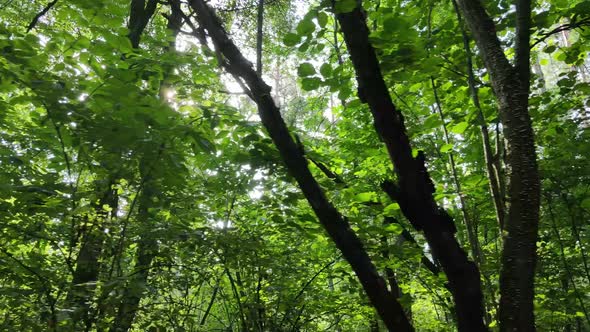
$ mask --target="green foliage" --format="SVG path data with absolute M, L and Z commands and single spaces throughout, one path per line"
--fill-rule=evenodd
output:
M 37 331 L 83 330 L 84 321 L 73 319 L 83 305 L 73 301 L 75 285 L 87 292 L 93 331 L 112 328 L 121 304 L 133 297 L 141 298 L 132 331 L 246 331 L 367 331 L 376 316 L 355 276 L 329 240 L 258 120 L 255 107 L 225 75 L 221 75 L 215 51 L 201 47 L 195 37 L 181 33 L 170 49 L 171 35 L 166 28 L 170 7 L 162 2 L 142 35 L 141 48 L 133 49 L 128 37 L 129 2 L 104 0 L 60 2 L 46 13 L 29 33 L 25 29 L 44 4 L 12 0 L 0 5 L 0 296 L 0 330 Z M 418 331 L 455 331 L 453 308 L 444 273 L 433 274 L 422 262 L 432 258 L 424 237 L 404 220 L 400 206 L 381 190 L 382 181 L 394 177 L 387 153 L 374 129 L 369 109 L 356 97 L 355 76 L 329 2 L 310 8 L 288 1 L 269 2 L 265 7 L 263 73 L 288 125 L 301 140 L 312 171 L 331 200 L 357 232 L 382 275 L 394 270 L 401 290 L 400 303 L 412 312 L 412 322 Z M 436 199 L 454 217 L 462 247 L 470 250 L 458 197 L 464 197 L 466 212 L 475 225 L 484 260 L 480 264 L 489 327 L 496 331 L 501 241 L 489 185 L 481 139 L 481 120 L 487 125 L 496 159 L 502 164 L 502 131 L 489 78 L 479 58 L 473 57 L 481 110 L 474 107 L 466 76 L 466 51 L 451 2 L 365 1 L 364 5 L 371 34 L 391 96 L 403 114 L 414 146 L 426 153 L 428 170 L 434 181 Z M 587 30 L 577 29 L 547 37 L 533 47 L 533 84 L 529 102 L 535 130 L 543 188 L 535 298 L 537 326 L 544 330 L 588 330 L 590 213 L 590 115 Z M 590 1 L 552 1 L 538 3 L 534 12 L 532 43 L 562 24 L 588 19 Z M 257 1 L 238 2 L 220 1 L 215 6 L 242 49 L 251 50 L 254 44 Z M 83 285 L 72 284 L 83 248 L 92 236 L 99 236 L 98 279 Z M 490 2 L 487 9 L 499 19 L 499 37 L 511 36 L 514 17 L 507 1 Z M 336 13 L 348 13 L 356 7 L 357 0 L 337 0 Z M 462 192 L 457 192 L 449 159 L 452 155 Z M 149 255 L 152 259 L 147 268 L 140 263 Z M 506 45 L 506 54 L 514 54 L 513 45 Z M 144 281 L 137 277 L 148 270 Z

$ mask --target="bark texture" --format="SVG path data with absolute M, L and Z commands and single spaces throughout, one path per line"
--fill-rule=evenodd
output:
M 374 124 L 377 132 L 386 145 L 391 160 L 395 167 L 398 183 L 388 182 L 384 183 L 384 189 L 400 206 L 403 213 L 415 228 L 423 231 L 435 257 L 439 260 L 449 281 L 449 287 L 455 300 L 458 326 L 460 331 L 487 331 L 484 322 L 483 298 L 480 283 L 480 274 L 475 264 L 471 262 L 455 238 L 456 230 L 452 219 L 445 211 L 438 207 L 433 198 L 434 187 L 425 167 L 425 158 L 422 152 L 414 159 L 402 115 L 396 108 L 392 101 L 382 75 L 376 54 L 368 38 L 369 32 L 362 9 L 358 6 L 352 12 L 336 14 L 344 36 L 357 77 L 359 99 L 368 104 L 374 119 Z
M 401 306 L 387 287 L 385 280 L 380 276 L 358 237 L 350 227 L 347 219 L 340 214 L 327 198 L 308 168 L 307 161 L 302 150 L 302 146 L 297 144 L 291 135 L 282 117 L 278 108 L 271 97 L 270 88 L 255 71 L 236 46 L 228 37 L 219 20 L 208 5 L 202 0 L 191 0 L 190 4 L 197 14 L 197 19 L 201 27 L 208 31 L 210 37 L 218 50 L 227 60 L 226 69 L 244 81 L 248 88 L 253 99 L 257 104 L 261 120 L 278 150 L 290 173 L 296 180 L 298 184 L 322 225 L 350 265 L 359 279 L 371 302 L 390 331 L 414 331 Z
M 501 296 L 499 312 L 501 331 L 535 331 L 533 308 L 534 286 L 534 273 L 536 261 L 536 245 L 539 220 L 540 186 L 531 118 L 528 112 L 528 100 L 530 85 L 530 53 L 529 48 L 531 4 L 528 0 L 516 0 L 516 30 L 515 49 L 516 53 L 514 65 L 510 64 L 504 53 L 496 34 L 494 23 L 479 0 L 458 0 L 457 2 L 474 37 L 489 75 L 498 103 L 500 117 L 506 142 L 506 157 L 508 185 L 508 213 L 504 227 L 505 234 L 500 279 L 500 290 Z

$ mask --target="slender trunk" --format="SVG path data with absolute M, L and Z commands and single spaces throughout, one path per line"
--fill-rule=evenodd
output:
M 309 170 L 303 151 L 302 145 L 295 142 L 283 120 L 280 111 L 272 99 L 269 86 L 258 76 L 236 46 L 228 37 L 219 20 L 213 13 L 210 7 L 202 0 L 191 0 L 190 4 L 197 14 L 197 19 L 201 27 L 207 30 L 215 46 L 227 59 L 226 69 L 245 81 L 257 106 L 261 120 L 282 157 L 290 173 L 294 177 L 322 225 L 357 275 L 370 300 L 389 329 L 400 331 L 414 331 L 406 317 L 401 306 L 387 288 L 385 281 L 378 273 L 375 266 L 357 235 L 351 228 L 347 219 L 341 215 L 327 198 L 323 191 Z
M 390 291 L 397 299 L 401 298 L 404 294 L 398 283 L 396 278 L 395 273 L 392 268 L 386 266 L 385 273 L 386 277 L 389 284 Z M 390 260 L 390 256 L 389 245 L 388 240 L 386 236 L 382 236 L 380 240 L 381 241 L 381 245 L 384 249 L 382 251 L 382 255 L 386 263 Z M 385 217 L 383 222 L 384 226 L 386 226 L 394 223 L 398 223 L 398 221 L 391 217 Z M 406 315 L 411 322 L 412 317 L 411 303 L 404 308 Z M 400 235 L 397 245 L 401 246 L 406 239 L 403 235 Z
M 500 230 L 504 228 L 505 211 L 505 207 L 500 181 L 500 172 L 499 167 L 494 167 L 501 164 L 499 162 L 500 156 L 496 155 L 497 161 L 497 165 L 492 150 L 492 146 L 490 138 L 488 126 L 480 103 L 478 90 L 475 78 L 473 64 L 473 58 L 471 50 L 469 37 L 463 26 L 463 22 L 456 0 L 452 0 L 458 20 L 462 35 L 464 50 L 466 55 L 466 59 L 469 89 L 472 101 L 476 108 L 483 145 L 484 157 L 490 189 L 490 193 L 493 199 L 496 217 Z
M 368 104 L 373 115 L 376 131 L 385 143 L 396 172 L 398 183 L 384 182 L 383 189 L 399 204 L 404 215 L 417 230 L 422 230 L 436 258 L 440 261 L 449 281 L 449 286 L 455 301 L 459 329 L 463 331 L 485 331 L 483 303 L 479 272 L 476 265 L 470 261 L 455 238 L 456 230 L 451 217 L 442 209 L 438 207 L 433 197 L 434 187 L 425 167 L 425 158 L 423 152 L 414 158 L 402 115 L 396 108 L 392 101 L 384 81 L 375 52 L 369 41 L 369 33 L 362 10 L 358 7 L 351 12 L 337 14 L 357 77 L 359 99 Z
M 480 268 L 483 260 L 480 251 L 480 245 L 473 221 L 469 217 L 465 199 L 458 176 L 453 153 L 449 151 L 449 162 L 451 169 L 451 174 L 455 188 L 460 201 L 460 209 L 464 224 L 466 228 L 471 252 L 473 259 Z M 446 126 L 446 122 L 439 97 L 438 92 L 434 78 L 431 77 L 431 84 L 435 98 L 436 108 L 442 123 L 444 138 L 446 144 L 452 144 Z
M 590 317 L 586 308 L 584 300 L 578 289 L 570 267 L 568 263 L 566 258 L 564 245 L 560 235 L 559 230 L 556 224 L 552 206 L 551 198 L 548 194 L 547 198 L 548 202 L 548 209 L 551 222 L 551 227 L 555 234 L 560 250 L 560 256 L 564 267 L 564 271 L 566 275 L 572 286 L 574 293 L 586 320 L 590 327 Z
M 89 330 L 94 322 L 93 316 L 91 312 L 91 303 L 99 276 L 100 270 L 100 257 L 103 249 L 103 245 L 106 235 L 104 231 L 112 212 L 117 210 L 117 196 L 116 192 L 112 187 L 114 180 L 109 178 L 105 188 L 100 189 L 104 194 L 93 206 L 96 215 L 93 220 L 88 220 L 89 227 L 82 236 L 80 251 L 76 260 L 76 267 L 74 271 L 71 288 L 68 293 L 66 300 L 66 307 L 73 309 L 70 319 L 70 327 L 75 330 L 79 329 L 75 323 L 82 321 L 84 324 L 84 330 Z M 105 210 L 105 206 L 109 207 L 110 211 Z
M 136 255 L 136 262 L 132 276 L 123 292 L 123 296 L 115 318 L 109 331 L 114 332 L 128 331 L 131 327 L 136 315 L 141 300 L 144 295 L 149 276 L 150 267 L 158 252 L 158 243 L 156 238 L 150 232 L 141 234 Z M 152 219 L 148 211 L 151 206 L 153 198 L 157 191 L 154 181 L 150 175 L 151 169 L 141 170 L 141 175 L 143 186 L 138 209 L 137 222 L 142 225 L 147 229 L 152 229 Z M 171 7 L 171 13 L 168 17 L 167 29 L 173 38 L 167 48 L 168 51 L 174 51 L 175 47 L 175 40 L 180 28 L 182 18 L 179 0 L 173 0 L 169 2 Z M 167 75 L 166 73 L 160 87 L 160 98 L 163 100 L 164 91 L 167 86 Z M 138 33 L 135 47 L 138 47 L 139 41 L 143 28 Z M 153 12 L 146 17 L 142 20 L 149 20 Z M 171 68 L 166 68 L 167 73 L 171 72 Z M 130 34 L 129 39 L 133 38 Z M 157 154 L 160 154 L 161 148 Z
M 151 264 L 158 251 L 158 244 L 153 234 L 142 234 L 138 247 L 136 255 L 136 263 L 127 286 L 123 292 L 122 300 L 120 304 L 114 321 L 109 331 L 112 332 L 125 332 L 130 329 L 147 285 Z M 139 203 L 137 221 L 147 229 L 153 229 L 152 218 L 148 211 L 151 206 L 155 190 L 152 183 L 148 180 L 144 185 Z
M 540 194 L 540 184 L 531 118 L 528 112 L 528 100 L 530 85 L 530 51 L 529 47 L 531 6 L 530 0 L 516 0 L 516 11 L 515 64 L 511 65 L 505 55 L 496 33 L 496 26 L 479 0 L 456 0 L 479 48 L 497 98 L 500 118 L 506 143 L 506 169 L 508 180 L 508 213 L 504 228 L 505 233 L 500 278 L 500 331 L 535 331 L 533 299 L 534 295 L 534 274 L 536 262 L 536 247 L 539 218 Z
M 246 317 L 244 313 L 244 309 L 242 304 L 240 292 L 238 290 L 236 286 L 236 284 L 232 275 L 226 266 L 225 271 L 225 273 L 228 278 L 229 281 L 231 286 L 232 292 L 236 301 L 239 313 L 240 321 L 241 321 L 242 327 L 241 331 L 245 331 L 246 332 L 251 331 L 249 330 L 247 322 Z
M 565 193 L 562 194 L 562 198 L 567 208 L 570 219 L 570 223 L 572 235 L 577 240 L 574 242 L 578 244 L 587 281 L 590 282 L 590 271 L 586 251 L 584 248 L 584 240 L 581 238 L 579 229 L 578 228 L 576 220 L 578 219 L 574 210 L 574 205 L 570 201 Z M 584 220 L 582 214 L 580 220 Z
M 217 284 L 216 284 L 207 307 L 204 313 L 199 325 L 202 326 L 204 326 L 215 301 L 217 294 L 219 290 L 219 280 Z
M 261 78 L 263 69 L 262 57 L 263 41 L 263 32 L 264 10 L 264 0 L 258 0 L 257 24 L 257 29 L 256 52 L 256 72 Z
M 128 36 L 134 49 L 139 47 L 141 35 L 153 15 L 157 7 L 158 1 L 156 0 L 148 0 L 147 5 L 145 0 L 132 0 L 130 7 L 130 16 L 128 24 L 129 33 Z

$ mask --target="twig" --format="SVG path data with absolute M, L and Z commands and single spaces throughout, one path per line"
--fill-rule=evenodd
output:
M 543 42 L 551 36 L 557 33 L 570 30 L 579 29 L 583 31 L 585 26 L 590 26 L 590 17 L 575 22 L 564 24 L 552 30 L 545 33 L 540 33 L 541 38 L 537 38 L 535 42 L 530 46 L 531 49 L 540 43 Z
M 53 0 L 44 7 L 42 11 L 41 11 L 37 14 L 35 16 L 29 24 L 26 31 L 27 33 L 34 29 L 40 18 L 46 14 L 51 8 L 55 6 L 58 0 Z

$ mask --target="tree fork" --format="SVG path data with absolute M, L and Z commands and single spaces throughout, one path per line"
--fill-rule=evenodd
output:
M 422 230 L 434 254 L 441 264 L 449 281 L 449 286 L 455 301 L 459 331 L 487 331 L 483 321 L 484 312 L 479 270 L 473 262 L 469 261 L 467 255 L 455 238 L 456 229 L 451 218 L 445 211 L 438 207 L 432 196 L 434 190 L 432 182 L 424 165 L 424 154 L 420 153 L 414 158 L 402 115 L 396 108 L 392 101 L 382 75 L 376 54 L 368 39 L 369 33 L 364 14 L 359 3 L 353 11 L 345 13 L 336 13 L 357 76 L 359 99 L 368 104 L 374 119 L 374 124 L 377 132 L 386 145 L 391 160 L 394 165 L 399 184 L 385 183 L 387 191 L 400 206 L 403 213 L 417 230 Z
M 515 61 L 513 66 L 507 59 L 496 33 L 496 26 L 479 0 L 456 0 L 478 46 L 491 81 L 498 103 L 500 119 L 507 144 L 506 149 L 507 155 L 506 160 L 508 184 L 508 213 L 504 227 L 505 234 L 500 277 L 500 303 L 499 314 L 501 331 L 535 331 L 533 297 L 534 299 L 534 278 L 536 262 L 536 247 L 539 219 L 540 197 L 540 184 L 531 117 L 528 112 L 528 100 L 530 89 L 530 50 L 531 4 L 530 0 L 516 0 L 516 11 Z

